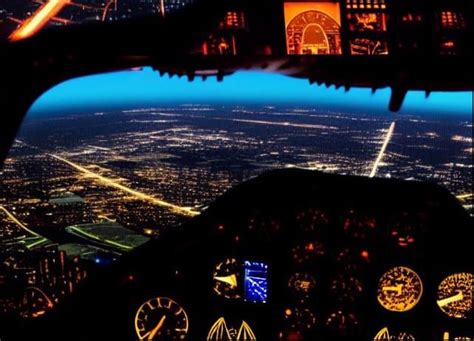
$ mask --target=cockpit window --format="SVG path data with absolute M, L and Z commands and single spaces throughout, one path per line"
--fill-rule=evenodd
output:
M 393 114 L 381 108 L 389 96 L 385 90 L 372 94 L 367 90 L 355 89 L 346 94 L 342 90 L 310 87 L 305 81 L 254 73 L 239 73 L 219 83 L 211 79 L 190 83 L 183 79 L 163 79 L 148 68 L 77 79 L 57 86 L 38 100 L 28 114 L 0 173 L 0 283 L 4 297 L 0 297 L 0 312 L 15 312 L 28 317 L 39 316 L 75 289 L 91 270 L 110 263 L 119 257 L 197 215 L 229 188 L 268 170 L 283 168 L 301 168 L 333 173 L 432 181 L 448 189 L 472 212 L 472 105 L 469 93 L 451 94 L 434 92 L 428 100 L 420 93 L 410 93 L 401 113 Z

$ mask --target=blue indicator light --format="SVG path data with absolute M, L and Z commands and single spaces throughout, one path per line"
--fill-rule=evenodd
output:
M 257 262 L 245 261 L 244 264 L 244 299 L 247 301 L 257 303 L 266 303 L 268 296 L 268 265 L 262 262 Z

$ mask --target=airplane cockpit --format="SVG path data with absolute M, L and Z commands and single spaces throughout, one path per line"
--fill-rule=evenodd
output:
M 0 340 L 265 341 L 371 340 L 378 341 L 474 341 L 473 317 L 474 273 L 471 253 L 473 213 L 472 202 L 472 2 L 456 1 L 336 0 L 192 1 L 7 0 L 0 5 L 0 71 L 2 75 L 0 141 Z

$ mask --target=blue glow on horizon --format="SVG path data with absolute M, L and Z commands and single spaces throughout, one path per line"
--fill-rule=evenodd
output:
M 197 103 L 204 104 L 216 103 L 231 104 L 243 104 L 250 103 L 270 105 L 274 104 L 295 105 L 312 105 L 324 109 L 344 109 L 356 111 L 371 110 L 379 112 L 388 112 L 387 108 L 391 89 L 382 89 L 373 94 L 370 89 L 353 88 L 346 94 L 342 88 L 337 90 L 333 87 L 327 88 L 323 86 L 310 86 L 307 80 L 293 78 L 274 74 L 251 72 L 240 72 L 225 78 L 223 82 L 217 82 L 215 77 L 210 77 L 204 82 L 198 78 L 193 82 L 188 82 L 186 77 L 176 78 L 161 77 L 149 67 L 139 71 L 124 71 L 83 77 L 67 81 L 56 86 L 41 96 L 30 109 L 29 115 L 44 115 L 56 113 L 78 113 L 98 110 L 105 111 L 127 108 L 149 107 L 172 103 L 187 104 Z M 472 115 L 472 92 L 444 92 L 432 93 L 429 98 L 425 98 L 424 92 L 409 92 L 400 113 L 424 113 Z

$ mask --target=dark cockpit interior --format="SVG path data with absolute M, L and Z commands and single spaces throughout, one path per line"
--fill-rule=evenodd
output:
M 96 339 L 148 339 L 156 333 L 157 340 L 253 340 L 257 338 L 265 340 L 390 340 L 389 335 L 402 340 L 441 340 L 444 334 L 455 329 L 457 337 L 472 333 L 472 274 L 466 270 L 470 268 L 469 245 L 470 217 L 448 192 L 436 186 L 391 180 L 341 176 L 301 170 L 283 170 L 266 173 L 232 189 L 214 203 L 200 216 L 136 250 L 90 280 L 78 293 L 67 298 L 43 319 L 34 320 L 28 330 L 15 330 L 12 337 L 34 334 L 52 340 L 73 340 Z
M 472 1 L 329 0 L 321 1 L 147 1 L 71 1 L 67 0 L 7 1 L 0 6 L 0 171 L 0 224 L 0 341 L 47 340 L 263 341 L 272 340 L 474 341 L 473 306 L 472 217 L 458 198 L 429 166 L 430 181 L 417 181 L 413 178 L 353 174 L 340 166 L 338 173 L 279 165 L 228 183 L 213 202 L 189 207 L 180 198 L 193 195 L 182 189 L 167 201 L 142 185 L 139 178 L 154 178 L 160 165 L 181 158 L 151 146 L 152 157 L 139 153 L 141 146 L 159 141 L 158 130 L 129 131 L 121 126 L 110 135 L 105 131 L 123 117 L 99 120 L 113 109 L 98 110 L 86 118 L 88 125 L 73 121 L 81 115 L 61 117 L 80 127 L 81 133 L 70 133 L 51 116 L 54 133 L 68 143 L 55 146 L 38 133 L 36 146 L 25 140 L 23 131 L 34 130 L 26 115 L 40 95 L 63 81 L 94 74 L 151 67 L 158 76 L 185 77 L 191 82 L 213 78 L 221 82 L 241 70 L 275 73 L 346 91 L 359 87 L 392 90 L 386 105 L 394 118 L 385 139 L 373 139 L 383 146 L 374 164 L 381 163 L 407 92 L 422 91 L 427 98 L 433 92 L 472 92 Z M 186 119 L 212 119 L 222 145 L 232 138 L 222 137 L 237 124 L 255 124 L 263 140 L 249 139 L 244 142 L 258 146 L 278 140 L 266 135 L 273 127 L 302 129 L 311 137 L 329 134 L 321 123 L 309 121 L 293 122 L 278 120 L 289 113 L 272 113 L 277 121 L 268 121 L 268 106 L 250 116 L 242 107 L 234 108 L 227 127 L 203 108 L 185 107 L 192 114 Z M 90 249 L 113 257 L 70 258 L 55 246 L 40 246 L 56 234 Z M 160 107 L 152 109 L 152 117 L 135 115 L 133 123 L 168 124 L 181 120 L 183 107 L 175 106 L 172 113 Z M 120 192 L 128 206 L 119 206 L 112 218 L 91 203 L 98 195 L 85 196 L 88 186 L 102 190 L 106 201 L 114 202 Z M 118 139 L 119 133 L 145 139 L 130 148 L 130 159 L 111 153 L 106 140 Z M 449 141 L 464 143 L 462 153 L 471 157 L 471 164 L 451 161 L 451 181 L 457 168 L 472 175 L 472 139 L 455 132 Z M 436 153 L 427 140 L 439 137 L 431 128 L 424 133 L 409 129 L 409 138 L 424 136 L 421 144 L 426 153 Z M 170 147 L 190 146 L 199 135 L 193 132 L 171 136 Z M 323 110 L 324 121 L 337 114 L 354 126 L 377 116 L 349 117 Z M 176 213 L 188 218 L 179 226 L 153 228 Z M 74 180 L 47 167 L 57 163 L 75 172 Z M 80 222 L 54 216 L 73 207 Z M 186 155 L 195 165 L 202 165 L 197 147 Z M 306 108 L 292 110 L 290 118 L 314 114 Z M 159 185 L 170 189 L 180 178 L 170 176 Z M 264 152 L 245 156 L 245 162 L 257 164 Z M 137 223 L 127 209 L 151 216 Z M 157 218 L 147 211 L 154 205 L 167 212 Z M 27 252 L 37 262 L 30 267 L 20 262 Z M 133 169 L 140 161 L 153 162 L 145 171 Z M 187 120 L 181 129 L 168 125 L 163 131 L 174 133 L 191 125 Z M 217 145 L 215 159 L 232 169 L 231 161 L 217 154 Z M 424 120 L 411 112 L 405 122 L 417 123 Z M 93 156 L 102 153 L 107 162 L 92 164 Z M 21 197 L 29 183 L 41 184 Z M 352 133 L 347 129 L 347 150 L 351 150 Z M 144 112 L 141 108 L 120 112 L 129 115 Z M 242 128 L 232 136 L 237 139 L 249 132 Z M 462 121 L 462 128 L 472 127 L 472 118 Z M 455 179 L 466 189 L 473 181 Z M 41 182 L 37 178 L 50 176 L 54 180 Z M 61 280 L 60 293 L 51 294 Z M 346 107 L 357 112 L 356 106 L 345 103 Z M 199 174 L 189 181 L 200 182 Z M 9 152 L 20 150 L 19 158 Z M 40 224 L 50 227 L 38 232 Z M 114 150 L 129 148 L 125 143 Z M 376 132 L 387 132 L 377 125 Z M 472 198 L 472 192 L 460 196 Z

